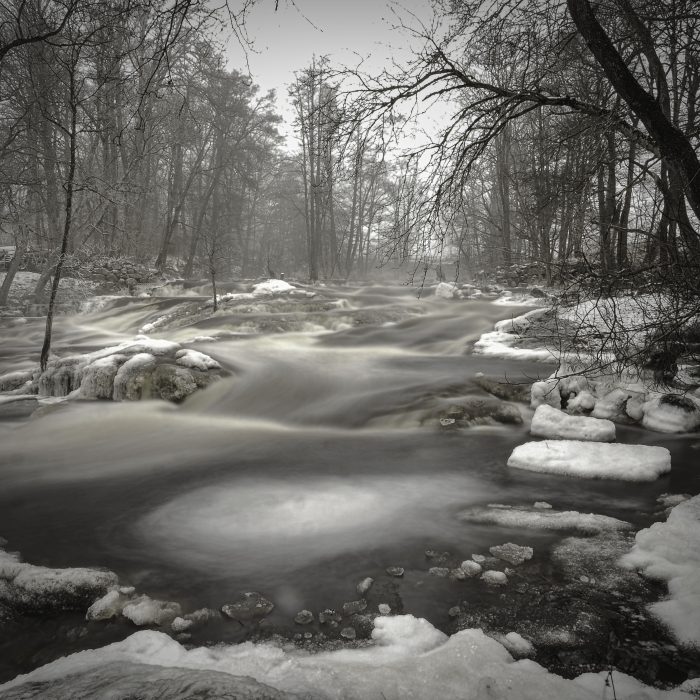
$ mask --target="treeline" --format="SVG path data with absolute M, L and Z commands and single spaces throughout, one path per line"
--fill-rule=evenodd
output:
M 432 249 L 439 239 L 452 257 L 458 254 L 472 271 L 535 262 L 550 282 L 577 269 L 610 276 L 632 270 L 658 270 L 681 266 L 697 267 L 700 256 L 700 166 L 697 155 L 700 132 L 700 14 L 696 0 L 619 0 L 593 5 L 587 0 L 500 1 L 452 0 L 441 3 L 444 22 L 412 30 L 425 46 L 405 69 L 363 78 L 369 88 L 364 100 L 367 113 L 395 113 L 397 106 L 418 103 L 448 106 L 450 115 L 441 136 L 413 153 L 413 173 L 419 173 L 420 205 L 413 208 L 412 225 L 407 228 L 413 249 Z M 405 186 L 415 198 L 415 175 L 410 174 Z

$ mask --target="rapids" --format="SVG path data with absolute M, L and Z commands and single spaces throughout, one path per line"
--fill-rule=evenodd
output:
M 392 565 L 424 570 L 426 549 L 444 549 L 466 558 L 504 540 L 546 549 L 555 536 L 466 524 L 454 517 L 459 510 L 474 504 L 552 502 L 558 507 L 603 513 L 644 526 L 650 522 L 656 496 L 665 491 L 698 491 L 696 440 L 655 436 L 633 428 L 619 430 L 621 441 L 663 444 L 673 452 L 673 474 L 652 484 L 616 484 L 568 479 L 505 469 L 510 451 L 527 438 L 525 426 L 478 426 L 454 432 L 441 430 L 437 416 L 454 399 L 488 395 L 473 381 L 477 373 L 527 382 L 551 373 L 553 366 L 472 355 L 471 345 L 498 320 L 522 313 L 522 308 L 497 305 L 485 300 L 447 300 L 419 294 L 415 287 L 313 288 L 315 295 L 228 303 L 215 315 L 200 312 L 205 296 L 103 299 L 81 314 L 58 317 L 53 347 L 57 354 L 87 352 L 131 338 L 150 323 L 153 337 L 172 339 L 211 355 L 233 374 L 175 406 L 155 401 L 132 403 L 69 401 L 45 408 L 32 418 L 8 418 L 0 423 L 0 533 L 26 561 L 53 566 L 101 566 L 115 571 L 124 582 L 153 597 L 180 602 L 184 608 L 219 607 L 242 591 L 259 590 L 277 603 L 269 624 L 283 629 L 302 607 L 317 611 L 356 598 L 355 583 Z M 402 596 L 406 610 L 444 628 L 454 596 L 450 582 L 407 574 Z M 0 329 L 0 373 L 32 366 L 40 347 L 43 319 L 29 319 L 23 324 L 6 321 Z M 29 643 L 0 669 L 4 677 L 37 665 L 36 642 Z M 242 640 L 246 630 L 221 623 L 218 639 Z M 125 636 L 133 630 L 126 626 L 114 635 Z

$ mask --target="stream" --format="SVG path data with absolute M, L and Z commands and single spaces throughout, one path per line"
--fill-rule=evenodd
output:
M 475 379 L 478 374 L 525 383 L 551 374 L 553 365 L 473 355 L 471 345 L 498 320 L 525 313 L 524 307 L 497 305 L 490 300 L 445 300 L 408 286 L 361 286 L 313 287 L 314 297 L 264 298 L 225 306 L 211 317 L 177 315 L 180 309 L 206 301 L 199 291 L 175 290 L 167 297 L 101 299 L 82 313 L 57 317 L 53 347 L 58 355 L 87 352 L 134 337 L 147 324 L 155 324 L 151 336 L 173 340 L 212 356 L 231 374 L 176 406 L 162 402 L 68 401 L 44 408 L 35 417 L 4 416 L 0 421 L 0 533 L 25 561 L 53 567 L 84 566 L 109 568 L 140 593 L 180 603 L 185 610 L 220 607 L 244 591 L 259 591 L 275 603 L 275 610 L 253 634 L 298 634 L 292 617 L 304 608 L 317 612 L 357 599 L 356 584 L 365 577 L 379 578 L 388 566 L 405 568 L 399 591 L 404 611 L 425 618 L 440 629 L 451 631 L 448 609 L 466 596 L 474 607 L 491 594 L 475 583 L 428 576 L 425 550 L 448 550 L 458 561 L 507 541 L 531 546 L 542 560 L 560 534 L 468 524 L 455 517 L 464 508 L 492 503 L 519 504 L 548 501 L 560 509 L 600 513 L 631 522 L 637 529 L 652 523 L 660 493 L 700 492 L 697 439 L 649 433 L 635 427 L 619 427 L 618 441 L 662 445 L 671 450 L 673 469 L 668 476 L 651 483 L 578 480 L 506 468 L 512 448 L 528 440 L 529 408 L 520 403 L 523 425 L 479 425 L 452 431 L 441 428 L 438 416 L 450 403 L 471 396 L 488 397 Z M 0 682 L 65 653 L 126 637 L 135 629 L 129 622 L 93 623 L 89 634 L 71 632 L 82 625 L 82 615 L 67 614 L 0 631 Z M 4 320 L 0 329 L 0 373 L 31 366 L 36 360 L 43 332 L 43 319 L 29 319 L 23 324 Z M 192 636 L 191 643 L 234 642 L 251 638 L 251 630 L 223 619 Z M 165 316 L 178 319 L 174 324 L 159 322 Z

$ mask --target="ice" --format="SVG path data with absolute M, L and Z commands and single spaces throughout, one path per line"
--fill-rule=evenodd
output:
M 183 349 L 176 352 L 175 356 L 177 364 L 191 369 L 196 369 L 204 371 L 211 369 L 221 369 L 221 365 L 215 360 L 203 353 L 192 349 Z
M 84 399 L 111 399 L 113 394 L 113 384 L 121 364 L 127 359 L 125 355 L 117 354 L 113 354 L 96 360 L 87 366 L 83 371 L 80 383 L 79 396 Z
M 88 609 L 86 615 L 87 620 L 104 620 L 119 616 L 128 600 L 128 598 L 119 591 L 115 589 L 108 592 L 101 598 L 95 601 Z
M 138 400 L 141 396 L 142 391 L 147 375 L 144 370 L 154 367 L 156 363 L 155 357 L 148 353 L 138 353 L 126 361 L 119 369 L 114 377 L 113 392 L 112 396 L 114 401 L 131 400 Z
M 270 279 L 267 281 L 254 285 L 253 292 L 254 295 L 266 295 L 290 292 L 297 288 L 283 280 L 275 279 Z
M 512 347 L 518 339 L 515 335 L 499 331 L 493 331 L 482 334 L 480 338 L 474 345 L 474 352 L 482 355 L 507 359 L 516 359 L 528 361 L 534 361 L 551 362 L 557 358 L 552 351 L 544 348 L 532 348 Z
M 630 553 L 622 557 L 621 562 L 626 567 L 640 569 L 648 577 L 668 582 L 669 595 L 668 599 L 649 605 L 650 611 L 670 628 L 679 641 L 688 644 L 700 645 L 700 495 L 684 501 L 672 508 L 667 520 L 639 531 L 636 536 L 636 542 Z
M 117 576 L 113 572 L 84 568 L 72 568 L 56 569 L 20 562 L 18 555 L 0 550 L 0 599 L 12 605 L 41 609 L 86 609 L 94 599 L 105 594 L 108 590 L 117 584 Z
M 501 644 L 516 658 L 529 656 L 534 654 L 535 649 L 532 643 L 524 638 L 516 632 L 510 632 L 504 635 L 500 635 L 493 637 Z
M 596 534 L 602 532 L 622 530 L 632 527 L 629 523 L 612 517 L 591 513 L 583 513 L 576 511 L 558 511 L 550 508 L 543 510 L 538 508 L 536 503 L 534 508 L 515 507 L 507 509 L 488 507 L 480 507 L 460 512 L 458 518 L 463 521 L 484 524 L 491 524 L 514 529 L 535 529 L 560 531 L 573 530 L 586 534 Z
M 544 473 L 587 478 L 611 479 L 631 481 L 652 481 L 671 469 L 671 454 L 666 448 L 655 446 L 591 442 L 572 440 L 546 440 L 539 442 L 528 442 L 515 448 L 508 461 L 509 467 Z
M 182 611 L 179 604 L 157 600 L 144 595 L 131 601 L 123 607 L 122 615 L 138 626 L 142 626 L 170 624 L 175 618 L 180 616 Z
M 643 414 L 642 423 L 645 428 L 659 432 L 672 433 L 692 432 L 700 429 L 700 403 L 687 396 L 683 397 L 663 396 L 651 399 L 642 405 Z
M 615 426 L 612 421 L 582 416 L 572 416 L 546 404 L 538 406 L 532 419 L 530 431 L 532 435 L 557 439 L 574 439 L 588 441 L 599 441 L 606 442 L 615 440 Z
M 161 692 L 161 680 L 172 676 L 182 682 L 182 670 L 190 669 L 202 697 L 214 697 L 202 686 L 202 671 L 210 672 L 211 688 L 222 687 L 221 674 L 239 678 L 245 676 L 282 692 L 327 700 L 366 700 L 371 697 L 392 700 L 428 700 L 436 698 L 511 700 L 599 700 L 606 697 L 605 673 L 589 674 L 571 681 L 550 673 L 532 660 L 515 661 L 503 645 L 478 630 L 464 630 L 448 638 L 424 620 L 408 616 L 376 617 L 372 647 L 339 650 L 314 654 L 290 647 L 281 648 L 270 643 L 195 648 L 188 650 L 165 634 L 153 631 L 140 631 L 123 640 L 100 649 L 83 651 L 57 660 L 0 687 L 3 694 L 13 689 L 29 692 L 39 686 L 45 697 L 74 697 L 52 693 L 52 683 L 58 688 L 69 675 L 71 688 L 83 687 L 83 678 L 93 681 L 92 690 L 99 689 L 100 670 L 113 683 L 109 668 L 119 668 L 118 679 L 130 678 L 129 669 L 149 665 L 158 682 L 149 694 L 148 676 L 138 673 L 144 681 L 130 692 L 141 697 L 173 697 Z M 618 700 L 649 698 L 659 700 L 687 700 L 683 692 L 655 690 L 615 671 L 613 675 Z M 506 635 L 505 643 L 524 651 L 527 642 L 518 636 Z M 258 689 L 259 697 L 270 697 Z M 162 672 L 164 668 L 171 669 L 170 675 Z M 110 691 L 102 688 L 104 697 Z M 236 697 L 254 697 L 240 694 Z

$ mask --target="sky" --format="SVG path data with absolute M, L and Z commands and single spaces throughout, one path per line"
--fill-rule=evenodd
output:
M 292 120 L 292 111 L 287 98 L 287 86 L 294 81 L 294 73 L 307 67 L 314 56 L 328 55 L 333 62 L 354 66 L 364 59 L 364 68 L 379 70 L 393 59 L 400 61 L 409 58 L 411 38 L 406 32 L 397 28 L 402 19 L 407 24 L 416 23 L 411 14 L 424 22 L 429 22 L 432 16 L 430 0 L 404 0 L 400 3 L 388 3 L 383 0 L 280 0 L 277 12 L 274 0 L 258 0 L 247 17 L 246 25 L 249 37 L 254 43 L 254 49 L 245 51 L 234 37 L 229 38 L 227 54 L 230 68 L 246 70 L 246 61 L 253 79 L 264 91 L 275 88 L 278 98 L 278 107 L 285 120 Z

